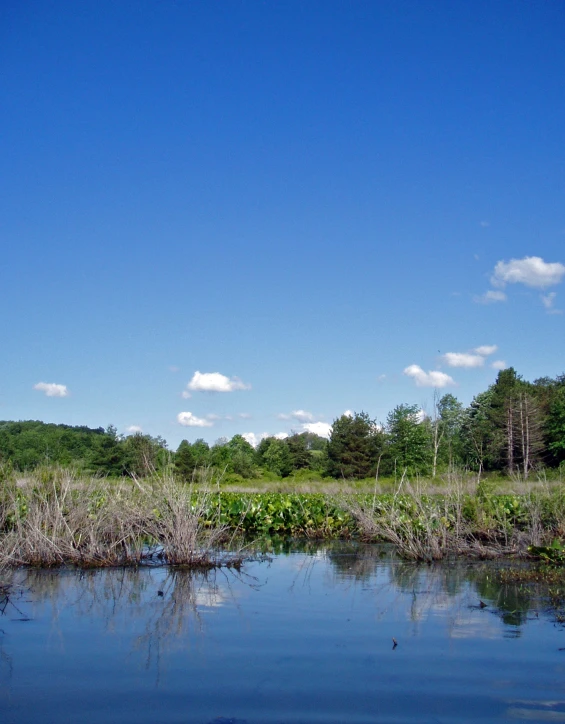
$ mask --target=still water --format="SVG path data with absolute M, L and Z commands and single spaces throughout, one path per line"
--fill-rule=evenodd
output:
M 565 630 L 516 587 L 504 588 L 494 582 L 492 565 L 463 563 L 428 567 L 404 563 L 372 546 L 335 545 L 330 547 L 296 550 L 245 564 L 242 570 L 194 574 L 165 568 L 105 570 L 85 573 L 44 571 L 18 574 L 21 587 L 0 616 L 0 723 L 5 724 L 157 724 L 206 724 L 427 722 L 434 723 L 510 721 L 565 722 L 565 638 Z

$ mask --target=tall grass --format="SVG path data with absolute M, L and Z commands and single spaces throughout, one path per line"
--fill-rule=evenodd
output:
M 470 490 L 468 476 L 450 473 L 440 485 L 403 475 L 392 492 L 382 492 L 377 480 L 371 495 L 351 488 L 329 488 L 327 494 L 236 493 L 221 490 L 220 481 L 211 470 L 201 471 L 188 485 L 166 474 L 115 481 L 81 477 L 66 469 L 46 468 L 22 479 L 8 474 L 0 484 L 0 584 L 3 570 L 19 566 L 67 566 L 94 567 L 164 563 L 195 568 L 239 564 L 243 558 L 243 539 L 277 536 L 305 536 L 313 538 L 357 537 L 367 541 L 391 542 L 403 558 L 431 561 L 459 555 L 485 558 L 513 554 L 527 554 L 531 547 L 547 546 L 556 538 L 565 538 L 565 493 L 563 486 L 550 484 L 541 479 L 521 493 L 495 493 L 492 480 L 483 479 Z
M 46 567 L 64 565 L 87 567 L 111 566 L 158 562 L 195 567 L 219 565 L 236 561 L 238 555 L 221 552 L 218 543 L 226 537 L 226 527 L 220 524 L 218 516 L 210 503 L 214 482 L 211 477 L 197 485 L 183 485 L 169 475 L 160 476 L 154 475 L 141 481 L 135 479 L 116 482 L 103 479 L 78 477 L 70 470 L 52 469 L 22 481 L 13 478 L 4 482 L 0 503 L 0 567 L 25 565 Z
M 565 495 L 560 488 L 545 486 L 541 480 L 525 494 L 496 495 L 480 482 L 472 495 L 468 491 L 467 480 L 453 472 L 447 478 L 440 493 L 433 492 L 418 478 L 413 482 L 404 474 L 393 494 L 378 494 L 376 488 L 373 496 L 340 496 L 340 504 L 355 520 L 362 538 L 368 541 L 384 541 L 392 543 L 403 557 L 414 560 L 432 561 L 460 555 L 482 558 L 489 558 L 512 555 L 527 555 L 530 546 L 548 545 L 552 538 L 565 535 Z

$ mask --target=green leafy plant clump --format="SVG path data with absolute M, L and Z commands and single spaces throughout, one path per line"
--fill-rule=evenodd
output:
M 350 537 L 356 529 L 353 517 L 323 494 L 288 494 L 270 493 L 246 494 L 222 492 L 212 500 L 212 505 L 217 502 L 220 512 L 220 520 L 227 526 L 241 530 L 246 536 L 259 536 L 284 535 L 325 538 L 342 537 Z

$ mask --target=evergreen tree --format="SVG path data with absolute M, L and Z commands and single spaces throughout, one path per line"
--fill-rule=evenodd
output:
M 331 477 L 348 479 L 353 478 L 361 479 L 372 476 L 376 473 L 379 457 L 382 452 L 384 443 L 383 436 L 375 421 L 370 419 L 367 413 L 361 412 L 351 416 L 343 415 L 334 421 L 330 438 L 327 445 L 327 472 Z
M 181 479 L 185 481 L 191 481 L 196 465 L 196 458 L 191 445 L 187 440 L 182 440 L 176 452 L 174 462 L 175 470 Z

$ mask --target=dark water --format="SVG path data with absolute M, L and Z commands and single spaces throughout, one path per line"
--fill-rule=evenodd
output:
M 375 547 L 337 547 L 274 556 L 271 561 L 248 563 L 242 573 L 220 572 L 196 575 L 162 568 L 85 573 L 39 572 L 20 576 L 23 587 L 0 617 L 0 720 L 1 724 L 188 723 L 341 722 L 351 724 L 374 722 L 483 722 L 496 721 L 565 722 L 565 650 L 565 630 L 516 587 L 502 588 L 493 581 L 493 568 L 481 563 L 431 567 L 406 564 L 384 556 Z

